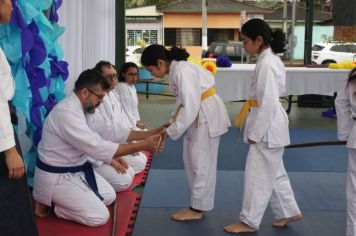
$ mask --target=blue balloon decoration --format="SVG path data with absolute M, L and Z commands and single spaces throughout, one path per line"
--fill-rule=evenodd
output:
M 63 55 L 63 51 L 57 41 L 58 37 L 64 32 L 64 28 L 57 25 L 58 19 L 57 9 L 62 5 L 62 0 L 12 0 L 13 8 L 11 19 L 9 24 L 0 26 L 0 45 L 3 49 L 9 61 L 12 71 L 16 87 L 15 91 L 15 95 L 12 102 L 17 109 L 18 114 L 21 113 L 25 118 L 26 130 L 25 134 L 29 137 L 32 142 L 32 147 L 27 152 L 23 154 L 27 170 L 28 183 L 31 185 L 36 161 L 38 155 L 37 150 L 37 146 L 40 141 L 44 119 L 55 105 L 65 96 L 64 91 L 64 81 L 69 77 L 68 67 L 68 63 L 62 60 Z M 49 19 L 43 13 L 49 9 L 50 10 Z

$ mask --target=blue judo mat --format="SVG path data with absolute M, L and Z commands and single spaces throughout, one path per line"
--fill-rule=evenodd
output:
M 347 169 L 347 149 L 343 146 L 326 146 L 302 148 L 286 149 L 284 156 L 284 161 L 287 171 L 314 172 L 345 172 Z M 238 128 L 230 128 L 228 133 L 222 136 L 219 147 L 218 170 L 244 170 L 247 153 L 249 146 L 241 141 L 237 142 Z M 151 167 L 153 169 L 183 169 L 182 154 L 182 138 L 176 141 L 168 140 L 165 149 L 153 161 Z M 310 142 L 331 141 L 337 140 L 336 130 L 299 129 L 290 129 L 291 143 L 294 144 Z
M 157 158 L 153 159 L 141 202 L 133 232 L 133 236 L 153 235 L 158 236 L 209 236 L 232 235 L 223 231 L 223 227 L 238 220 L 238 216 L 241 207 L 243 190 L 243 180 L 245 161 L 249 145 L 237 141 L 237 128 L 231 128 L 227 134 L 223 136 L 220 143 L 215 204 L 214 210 L 206 213 L 201 221 L 189 222 L 178 222 L 171 220 L 170 216 L 181 208 L 189 206 L 189 192 L 183 166 L 181 154 L 182 150 L 182 141 L 167 141 L 165 149 Z M 259 229 L 256 233 L 242 234 L 238 235 L 279 236 L 314 236 L 318 235 L 329 236 L 345 235 L 346 223 L 346 201 L 345 192 L 347 161 L 347 149 L 343 146 L 324 146 L 320 147 L 285 149 L 284 161 L 296 199 L 303 215 L 303 220 L 292 224 L 285 228 L 278 229 L 271 226 L 274 220 L 271 210 L 267 209 Z M 292 144 L 309 142 L 332 141 L 337 139 L 335 130 L 290 129 Z
M 200 235 L 209 236 L 230 235 L 223 231 L 223 227 L 238 220 L 238 215 L 241 207 L 243 187 L 243 171 L 218 171 L 215 204 L 214 210 L 207 212 L 204 216 L 203 220 L 195 222 L 178 222 L 171 220 L 170 216 L 181 208 L 189 206 L 189 192 L 183 170 L 151 170 L 148 178 L 134 228 L 133 236 L 149 235 L 162 236 L 195 236 Z M 318 235 L 329 236 L 344 235 L 346 224 L 346 209 L 345 191 L 346 173 L 319 172 L 313 173 L 291 172 L 289 175 L 296 198 L 303 215 L 303 221 L 296 222 L 285 228 L 281 229 L 277 229 L 271 226 L 274 219 L 270 209 L 268 208 L 263 218 L 259 231 L 252 234 L 241 234 L 241 235 L 286 236 L 313 236 Z
M 207 213 L 201 221 L 185 222 L 178 222 L 171 220 L 170 216 L 180 209 L 176 208 L 143 208 L 139 210 L 138 215 L 133 232 L 133 236 L 224 236 L 233 235 L 223 231 L 224 226 L 237 221 L 239 209 L 223 210 L 215 210 Z M 272 227 L 273 217 L 271 211 L 267 210 L 260 226 L 260 230 L 254 233 L 237 234 L 243 236 L 340 236 L 345 235 L 346 225 L 346 216 L 344 212 L 319 212 L 307 211 L 303 212 L 303 220 L 289 225 L 288 227 L 280 229 Z

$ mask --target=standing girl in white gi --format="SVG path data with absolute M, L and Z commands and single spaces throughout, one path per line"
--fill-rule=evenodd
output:
M 228 131 L 230 124 L 229 118 L 225 107 L 221 99 L 215 92 L 214 86 L 215 82 L 214 76 L 209 71 L 198 65 L 187 61 L 189 54 L 183 49 L 175 47 L 168 50 L 161 45 L 150 45 L 142 52 L 141 62 L 151 73 L 154 77 L 163 78 L 167 73 L 169 76 L 170 84 L 173 94 L 177 97 L 176 104 L 176 110 L 170 123 L 164 134 L 176 141 L 185 132 L 183 143 L 183 159 L 186 174 L 191 193 L 191 200 L 190 207 L 182 210 L 172 215 L 173 220 L 190 220 L 201 219 L 203 216 L 203 211 L 208 211 L 213 209 L 215 192 L 217 161 L 218 151 L 220 136 Z
M 249 143 L 250 145 L 245 168 L 244 193 L 240 217 L 240 222 L 226 226 L 225 231 L 233 233 L 250 232 L 254 232 L 258 230 L 265 210 L 270 201 L 272 210 L 277 220 L 273 225 L 277 227 L 283 227 L 292 221 L 302 219 L 301 213 L 297 205 L 282 159 L 284 147 L 290 143 L 288 125 L 288 118 L 279 100 L 279 96 L 285 92 L 285 86 L 286 74 L 284 66 L 281 60 L 273 53 L 279 53 L 284 51 L 285 41 L 285 35 L 280 31 L 272 32 L 268 24 L 260 19 L 251 19 L 242 26 L 241 30 L 244 47 L 248 54 L 252 56 L 259 55 L 256 67 L 253 73 L 250 88 L 250 98 L 249 103 L 253 104 L 247 119 L 244 134 L 244 142 Z
M 348 169 L 346 189 L 347 207 L 347 221 L 346 236 L 356 236 L 356 183 L 356 128 L 355 124 L 356 114 L 356 67 L 350 73 L 347 82 L 346 86 L 344 90 L 338 92 L 335 102 L 337 116 L 338 138 L 341 140 L 347 140 L 348 156 L 348 161 L 349 165 Z
M 137 92 L 135 87 L 138 77 L 139 70 L 136 64 L 131 62 L 127 62 L 122 65 L 119 72 L 118 77 L 119 84 L 115 88 L 119 96 L 122 106 L 130 121 L 134 126 L 134 128 L 145 129 L 145 124 L 140 121 L 140 117 L 138 107 L 138 101 Z

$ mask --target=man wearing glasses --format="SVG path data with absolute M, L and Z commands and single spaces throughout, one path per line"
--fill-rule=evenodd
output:
M 35 211 L 37 215 L 42 216 L 46 215 L 44 205 L 49 206 L 54 205 L 54 211 L 58 217 L 78 222 L 90 226 L 99 226 L 106 223 L 110 215 L 106 206 L 112 203 L 115 199 L 116 195 L 110 184 L 102 177 L 94 172 L 90 162 L 88 162 L 87 156 L 110 165 L 118 171 L 125 173 L 127 166 L 121 157 L 128 154 L 143 150 L 155 152 L 160 134 L 149 137 L 142 135 L 142 141 L 137 143 L 121 144 L 105 140 L 98 134 L 92 131 L 86 123 L 85 114 L 94 113 L 105 97 L 105 91 L 110 87 L 105 78 L 95 70 L 90 69 L 81 73 L 75 84 L 74 92 L 55 106 L 46 119 L 43 129 L 42 138 L 38 146 L 39 157 L 35 171 L 33 197 L 37 201 Z
M 118 82 L 116 70 L 110 62 L 104 61 L 100 61 L 94 68 L 105 77 L 110 86 L 110 87 L 107 91 L 102 104 L 100 105 L 95 113 L 87 113 L 86 118 L 88 126 L 95 132 L 99 134 L 103 139 L 118 143 L 125 143 L 142 139 L 142 136 L 146 136 L 151 135 L 160 131 L 163 127 L 149 131 L 138 131 L 131 129 L 133 128 L 126 114 L 123 110 L 122 106 L 114 89 Z M 99 161 L 94 162 L 94 170 L 110 183 L 116 192 L 123 191 L 130 187 L 136 173 L 143 171 L 146 165 L 147 159 L 146 155 L 142 152 L 136 152 L 122 157 L 122 160 L 128 167 L 124 173 L 121 171 L 116 171 L 112 166 Z

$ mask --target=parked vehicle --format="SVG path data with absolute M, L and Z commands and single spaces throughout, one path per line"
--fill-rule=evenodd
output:
M 128 46 L 126 49 L 126 54 L 125 61 L 128 62 L 133 62 L 139 66 L 141 65 L 140 61 L 142 52 L 143 52 L 144 48 L 140 46 Z
M 316 43 L 312 48 L 312 62 L 316 64 L 320 64 L 339 63 L 339 62 L 348 60 L 349 61 L 356 61 L 356 43 L 334 42 L 330 42 L 332 43 Z
M 202 56 L 202 58 L 211 57 L 216 58 L 219 56 L 225 56 L 229 57 L 230 61 L 235 62 L 246 63 L 248 60 L 248 55 L 245 51 L 243 47 L 243 43 L 238 41 L 220 41 L 218 42 L 212 42 L 209 47 L 207 51 L 203 51 Z

